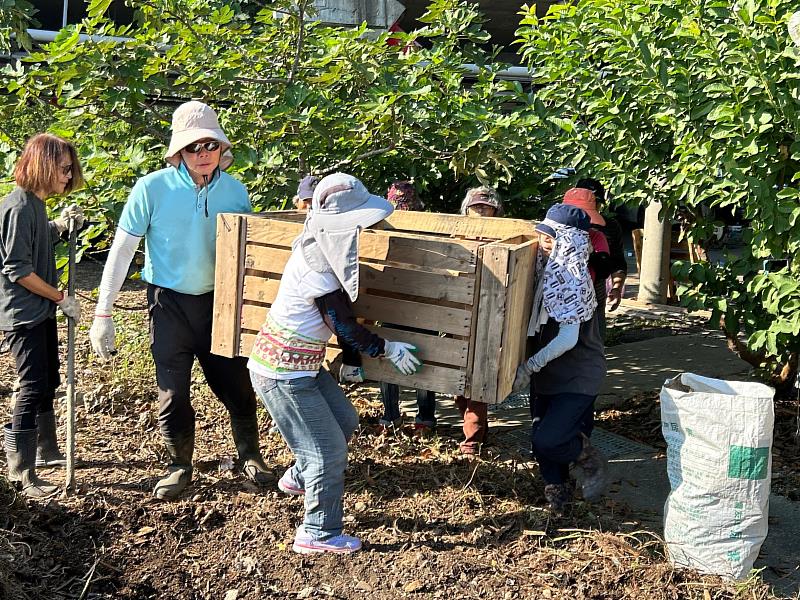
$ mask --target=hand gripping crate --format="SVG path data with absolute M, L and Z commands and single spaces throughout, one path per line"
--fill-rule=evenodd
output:
M 370 330 L 387 339 L 415 344 L 424 367 L 413 376 L 402 376 L 387 360 L 363 357 L 366 379 L 467 397 L 487 403 L 500 402 L 509 394 L 517 365 L 525 358 L 526 334 L 531 307 L 536 245 L 533 222 L 498 218 L 481 218 L 397 210 L 390 218 L 360 234 L 359 253 L 361 266 L 359 298 L 354 306 L 356 313 Z M 280 278 L 291 251 L 291 242 L 301 233 L 305 214 L 294 211 L 273 211 L 254 214 L 223 214 L 218 216 L 216 272 L 212 352 L 224 356 L 248 356 L 255 338 L 278 291 Z M 327 359 L 332 361 L 340 352 L 335 337 L 331 337 Z

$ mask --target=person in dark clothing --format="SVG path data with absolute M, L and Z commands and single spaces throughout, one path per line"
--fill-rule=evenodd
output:
M 619 305 L 623 296 L 625 283 L 628 268 L 624 250 L 622 229 L 617 219 L 607 214 L 600 214 L 599 209 L 605 202 L 606 196 L 604 186 L 597 179 L 585 178 L 578 181 L 575 188 L 590 190 L 594 194 L 594 198 L 576 203 L 570 201 L 565 197 L 564 203 L 575 205 L 582 209 L 590 216 L 592 229 L 596 229 L 605 235 L 609 248 L 609 258 L 603 269 L 604 276 L 595 278 L 595 288 L 598 304 L 598 313 L 601 336 L 605 339 L 606 324 L 605 313 L 607 305 L 609 311 L 614 311 Z M 610 278 L 610 287 L 606 287 L 606 278 Z
M 82 210 L 74 204 L 63 209 L 60 218 L 48 221 L 45 202 L 51 196 L 67 194 L 82 185 L 82 172 L 74 145 L 51 134 L 39 134 L 28 140 L 13 172 L 17 186 L 0 204 L 0 328 L 15 360 L 19 386 L 13 411 L 12 422 L 4 426 L 4 442 L 10 481 L 18 486 L 26 496 L 35 498 L 53 494 L 57 488 L 36 476 L 36 466 L 63 466 L 65 461 L 57 446 L 54 405 L 55 392 L 60 384 L 57 330 L 55 315 L 56 307 L 77 323 L 80 319 L 79 300 L 57 289 L 58 283 L 54 246 L 68 230 L 70 220 L 78 230 L 84 222 Z
M 125 205 L 103 273 L 90 338 L 94 352 L 106 360 L 115 352 L 115 329 L 112 315 L 114 302 L 124 282 L 135 252 L 144 237 L 145 261 L 142 277 L 148 284 L 147 292 L 152 356 L 155 363 L 159 402 L 159 424 L 170 461 L 167 475 L 157 482 L 152 494 L 159 500 L 176 499 L 192 480 L 195 442 L 195 413 L 191 401 L 191 370 L 196 358 L 212 391 L 228 412 L 234 442 L 243 474 L 257 485 L 265 485 L 274 479 L 260 452 L 256 402 L 244 357 L 220 357 L 211 352 L 217 215 L 226 212 L 252 212 L 246 187 L 225 171 L 232 163 L 231 143 L 220 127 L 216 113 L 206 104 L 192 101 L 180 105 L 173 114 L 172 135 L 166 155 L 167 167 L 144 176 L 136 182 Z
M 393 206 L 395 210 L 423 211 L 425 207 L 411 181 L 399 180 L 392 183 L 387 191 L 387 199 Z M 416 432 L 430 432 L 435 430 L 437 424 L 436 413 L 436 395 L 433 391 L 416 389 L 417 408 L 414 426 Z M 399 426 L 403 420 L 399 405 L 400 393 L 400 387 L 395 384 L 380 382 L 381 395 L 384 411 L 379 423 L 380 427 L 387 428 Z M 436 335 L 436 332 L 398 326 L 386 323 L 387 327 L 427 334 Z M 346 356 L 343 363 L 348 364 Z
M 519 393 L 531 388 L 532 447 L 545 483 L 545 496 L 552 511 L 558 515 L 572 499 L 574 490 L 569 474 L 569 467 L 573 462 L 583 473 L 582 488 L 584 499 L 591 501 L 598 499 L 605 491 L 607 483 L 605 459 L 591 444 L 584 430 L 606 371 L 603 343 L 599 331 L 594 290 L 588 270 L 588 259 L 591 249 L 588 232 L 590 224 L 588 215 L 576 207 L 559 203 L 550 208 L 545 219 L 536 226 L 539 236 L 539 254 L 537 258 L 533 307 L 528 332 L 534 343 L 532 356 L 518 367 L 512 391 Z

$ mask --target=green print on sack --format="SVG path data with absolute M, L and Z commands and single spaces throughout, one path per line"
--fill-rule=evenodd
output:
M 747 447 L 735 445 L 730 447 L 729 456 L 728 477 L 734 478 L 758 480 L 766 478 L 769 459 L 769 447 Z

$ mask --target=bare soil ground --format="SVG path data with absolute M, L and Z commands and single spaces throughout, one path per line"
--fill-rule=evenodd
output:
M 375 387 L 353 387 L 349 392 L 362 417 L 362 428 L 352 441 L 345 496 L 346 531 L 365 540 L 364 551 L 351 556 L 301 556 L 290 551 L 293 532 L 302 519 L 302 499 L 282 495 L 276 488 L 258 489 L 230 468 L 234 452 L 226 416 L 198 374 L 194 381 L 198 424 L 195 482 L 180 501 L 164 504 L 151 499 L 151 487 L 164 470 L 164 456 L 157 426 L 154 378 L 147 348 L 146 315 L 140 311 L 118 311 L 118 332 L 124 343 L 113 363 L 101 363 L 90 354 L 87 317 L 80 328 L 77 346 L 78 380 L 83 402 L 78 412 L 79 494 L 35 503 L 18 497 L 0 476 L 0 599 L 120 598 L 140 599 L 377 598 L 464 598 L 675 599 L 772 598 L 767 587 L 756 579 L 736 586 L 688 571 L 674 571 L 665 560 L 662 542 L 643 528 L 626 507 L 610 501 L 594 506 L 579 503 L 563 518 L 553 520 L 545 509 L 536 467 L 514 448 L 493 446 L 482 461 L 467 461 L 457 454 L 458 431 L 444 431 L 434 438 L 416 438 L 405 432 L 387 436 L 376 429 L 379 407 Z M 260 414 L 263 453 L 278 477 L 293 460 L 279 435 L 269 433 L 268 414 Z M 15 376 L 9 355 L 0 354 L 0 405 L 7 408 Z M 134 285 L 120 301 L 133 308 L 144 306 L 143 287 Z M 83 295 L 97 284 L 100 271 L 81 264 Z M 63 471 L 41 470 L 46 478 L 62 484 Z

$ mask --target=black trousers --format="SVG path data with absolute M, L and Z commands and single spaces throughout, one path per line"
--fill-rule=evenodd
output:
M 190 397 L 191 374 L 194 358 L 198 359 L 209 387 L 233 417 L 253 417 L 256 412 L 256 401 L 246 365 L 247 359 L 242 357 L 228 358 L 215 355 L 210 353 L 213 310 L 213 292 L 201 295 L 184 294 L 149 284 L 147 292 L 150 326 L 151 350 L 156 369 L 156 375 L 159 392 L 159 422 L 162 433 L 166 439 L 176 439 L 193 433 L 195 426 L 195 414 Z
M 35 429 L 37 425 L 37 414 L 52 411 L 55 392 L 60 384 L 57 327 L 55 318 L 49 318 L 39 324 L 29 327 L 23 327 L 4 333 L 11 352 L 15 360 L 20 386 L 13 412 L 12 423 L 12 430 L 17 431 Z
M 580 433 L 590 436 L 594 421 L 594 404 L 596 396 L 572 393 L 565 393 L 550 395 L 537 394 L 531 389 L 530 410 L 533 424 L 531 435 L 532 449 L 537 460 L 542 478 L 548 483 L 560 484 L 567 482 L 569 475 L 569 465 L 577 459 L 584 445 Z

